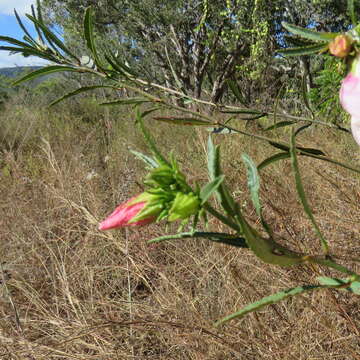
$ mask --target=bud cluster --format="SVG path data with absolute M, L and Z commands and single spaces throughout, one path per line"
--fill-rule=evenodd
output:
M 173 160 L 171 165 L 164 163 L 155 168 L 146 176 L 145 183 L 149 189 L 118 206 L 112 214 L 99 224 L 99 230 L 105 230 L 127 226 L 136 226 L 145 225 L 155 221 L 159 221 L 166 218 L 170 221 L 181 220 L 186 220 L 192 216 L 198 214 L 200 210 L 200 197 L 192 191 L 191 187 L 187 184 L 184 176 L 179 170 L 175 161 Z

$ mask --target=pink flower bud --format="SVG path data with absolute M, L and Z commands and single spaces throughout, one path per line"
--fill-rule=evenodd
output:
M 353 62 L 350 73 L 346 76 L 342 83 L 340 91 L 340 101 L 342 106 L 351 116 L 351 128 L 353 136 L 357 143 L 360 145 L 360 62 L 357 57 Z
M 156 216 L 150 215 L 146 218 L 136 221 L 132 222 L 133 219 L 143 210 L 147 203 L 147 202 L 140 199 L 142 194 L 141 194 L 132 198 L 126 202 L 118 206 L 106 219 L 99 224 L 99 230 L 107 230 L 116 228 L 120 227 L 131 226 L 139 226 L 148 224 L 156 220 Z
M 344 34 L 343 34 L 336 36 L 334 40 L 329 44 L 329 50 L 331 54 L 337 57 L 343 58 L 347 56 L 350 52 L 352 48 L 352 39 L 348 36 Z

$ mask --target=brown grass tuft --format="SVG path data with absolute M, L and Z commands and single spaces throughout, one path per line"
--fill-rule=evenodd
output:
M 176 231 L 176 227 L 157 224 L 147 227 L 102 233 L 97 230 L 97 222 L 110 212 L 114 206 L 142 190 L 143 165 L 130 154 L 129 149 L 147 152 L 141 136 L 135 129 L 130 111 L 118 114 L 115 120 L 99 110 L 99 122 L 87 121 L 86 116 L 74 117 L 64 108 L 48 111 L 21 107 L 16 111 L 9 109 L 0 116 L 1 166 L 0 248 L 1 254 L 0 359 L 79 359 L 83 360 L 136 359 L 312 359 L 337 360 L 360 359 L 360 321 L 358 297 L 342 292 L 322 291 L 287 300 L 216 329 L 213 322 L 251 302 L 282 289 L 305 283 L 314 283 L 318 274 L 335 275 L 327 270 L 307 267 L 281 268 L 262 264 L 251 253 L 199 240 L 186 240 L 147 246 L 146 239 Z M 360 195 L 359 177 L 348 171 L 324 162 L 300 158 L 303 182 L 317 221 L 331 245 L 332 251 L 346 259 L 357 256 L 359 252 Z M 319 242 L 297 200 L 290 163 L 283 161 L 263 170 L 261 192 L 265 215 L 281 242 L 293 248 L 314 254 L 319 253 Z M 185 173 L 192 182 L 204 182 L 207 178 L 204 166 L 207 133 L 190 128 L 170 127 L 164 124 L 148 123 L 164 154 L 174 150 Z M 233 193 L 255 224 L 257 220 L 249 199 L 244 168 L 240 160 L 241 152 L 247 152 L 257 163 L 275 151 L 258 141 L 235 135 L 219 136 L 215 139 L 221 146 L 223 169 Z M 321 148 L 333 157 L 360 166 L 358 150 L 349 136 L 314 127 L 299 138 L 301 145 Z M 211 230 L 225 230 L 217 221 L 211 221 Z M 343 260 L 359 272 L 358 264 Z M 287 139 L 285 132 L 279 132 L 279 136 Z

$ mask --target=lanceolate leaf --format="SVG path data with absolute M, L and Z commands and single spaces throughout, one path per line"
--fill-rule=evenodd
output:
M 159 166 L 159 165 L 156 161 L 156 160 L 144 154 L 137 151 L 131 150 L 130 151 L 130 152 L 145 163 L 151 168 L 155 168 Z
M 328 42 L 334 39 L 338 34 L 336 33 L 323 32 L 319 32 L 306 28 L 299 27 L 285 22 L 282 23 L 282 24 L 284 28 L 293 34 L 294 34 L 307 39 L 319 42 Z
M 312 125 L 311 121 L 310 123 L 304 125 L 300 127 L 294 131 L 294 136 L 296 137 L 300 132 L 304 131 L 304 130 Z
M 232 92 L 236 98 L 242 105 L 246 105 L 247 101 L 246 100 L 241 93 L 241 92 L 237 83 L 233 80 L 227 80 L 227 83 Z
M 317 280 L 321 283 L 319 284 L 334 287 L 338 287 L 339 290 L 344 290 L 360 295 L 360 282 L 358 281 L 349 281 L 349 279 L 343 279 L 324 277 L 317 277 Z
M 98 105 L 104 106 L 123 105 L 136 104 L 140 104 L 150 102 L 150 100 L 145 98 L 135 97 L 131 98 L 123 98 L 115 100 L 110 102 L 101 103 Z
M 47 60 L 56 62 L 55 61 L 57 60 L 52 53 L 48 54 L 34 48 L 28 47 L 24 48 L 20 48 L 7 46 L 0 46 L 0 50 L 10 51 L 11 52 L 16 53 L 20 53 L 25 57 L 30 56 L 34 56 Z
M 24 42 L 21 41 L 10 37 L 0 35 L 0 41 L 2 41 L 6 42 L 10 44 L 16 45 L 23 48 L 27 48 L 32 49 L 32 48 L 28 43 Z
M 289 297 L 302 294 L 302 293 L 310 291 L 325 288 L 321 285 L 305 285 L 281 291 L 275 294 L 265 297 L 260 300 L 250 304 L 241 309 L 241 310 L 223 318 L 215 323 L 215 327 L 223 324 L 230 320 L 237 318 L 240 318 L 249 313 L 260 309 L 268 305 L 277 303 Z
M 241 157 L 247 168 L 248 178 L 248 186 L 250 190 L 251 196 L 252 201 L 258 216 L 261 216 L 261 208 L 259 194 L 260 184 L 259 177 L 258 175 L 256 166 L 252 160 L 248 155 L 244 153 Z
M 348 13 L 351 19 L 353 25 L 356 26 L 357 22 L 357 18 L 355 10 L 354 0 L 348 0 Z
M 258 173 L 257 168 L 255 164 L 251 158 L 246 154 L 242 154 L 242 158 L 247 168 L 248 181 L 248 185 L 251 195 L 251 199 L 255 208 L 257 215 L 260 217 L 262 225 L 271 238 L 272 236 L 272 230 L 263 217 L 262 212 L 262 208 L 260 202 L 259 192 L 260 188 L 260 182 Z
M 310 207 L 307 200 L 303 186 L 298 165 L 296 152 L 295 141 L 295 136 L 294 133 L 291 137 L 291 145 L 290 152 L 292 161 L 292 165 L 294 173 L 297 191 L 305 212 L 309 218 L 317 235 L 319 236 L 324 252 L 327 253 L 329 249 L 327 241 L 322 234 L 317 224 Z
M 257 168 L 258 168 L 258 172 L 259 171 L 271 164 L 280 160 L 287 159 L 289 159 L 291 156 L 289 152 L 280 152 L 282 153 L 278 153 L 266 159 L 259 164 Z
M 209 176 L 210 180 L 214 180 L 218 177 L 222 175 L 221 171 L 220 162 L 220 153 L 219 146 L 214 146 L 210 135 L 208 139 L 207 150 L 208 155 L 207 162 Z M 228 214 L 233 217 L 236 215 L 235 207 L 235 203 L 227 188 L 224 183 L 221 183 L 216 192 L 216 195 L 221 205 L 226 212 Z
M 27 14 L 25 15 L 44 32 L 43 33 L 49 43 L 53 47 L 55 51 L 59 51 L 58 50 L 53 44 L 54 44 L 59 48 L 64 51 L 64 53 L 68 55 L 76 60 L 78 60 L 76 56 L 70 51 L 58 37 L 51 31 L 49 29 L 45 24 L 40 22 L 35 18 L 34 17 Z
M 14 13 L 18 23 L 21 28 L 31 41 L 33 44 L 36 43 L 32 36 L 30 34 L 27 30 L 25 26 L 23 24 L 20 17 L 15 9 L 14 8 Z
M 43 43 L 45 43 L 44 39 L 42 35 L 41 29 L 38 27 L 36 23 L 34 23 L 35 29 L 38 35 L 39 41 Z M 40 5 L 38 0 L 37 0 L 37 4 L 38 20 L 39 22 L 43 23 L 41 14 L 41 10 Z M 35 19 L 36 17 L 36 15 L 35 10 L 33 5 L 31 5 L 31 9 L 32 15 Z
M 137 108 L 136 113 L 136 123 L 139 125 L 140 129 L 144 136 L 146 142 L 150 150 L 151 150 L 155 157 L 159 165 L 164 164 L 170 165 L 170 164 L 160 152 L 157 148 L 153 139 L 149 132 L 145 127 L 143 117 L 144 117 L 143 112 L 142 114 L 138 106 Z
M 265 131 L 269 131 L 279 128 L 284 127 L 295 124 L 295 122 L 293 121 L 280 121 L 282 122 L 277 122 L 277 123 L 268 127 L 263 130 Z
M 328 45 L 324 43 L 319 44 L 311 45 L 306 46 L 290 48 L 282 49 L 277 50 L 277 53 L 282 55 L 285 56 L 297 56 L 310 55 L 320 53 L 326 51 L 328 47 Z
M 94 58 L 96 65 L 100 67 L 101 66 L 96 48 L 94 36 L 93 25 L 93 19 L 91 6 L 86 9 L 84 20 L 84 38 L 85 36 L 87 46 L 91 53 Z
M 84 92 L 94 90 L 100 88 L 109 88 L 115 90 L 119 90 L 116 87 L 107 85 L 96 85 L 92 86 L 82 87 L 66 94 L 63 96 L 51 102 L 49 106 L 52 106 L 66 99 L 81 93 Z
M 207 184 L 201 189 L 200 194 L 201 201 L 201 205 L 205 204 L 212 194 L 216 191 L 223 181 L 225 177 L 224 175 L 221 175 L 215 178 L 215 179 Z
M 314 117 L 314 114 L 311 108 L 309 99 L 308 95 L 307 82 L 307 76 L 305 73 L 302 77 L 302 82 L 301 87 L 303 99 L 306 107 L 310 112 L 313 117 Z
M 254 114 L 266 116 L 268 114 L 263 112 L 262 111 L 250 109 L 234 109 L 232 110 L 224 110 L 220 111 L 223 113 L 236 114 L 250 114 L 254 115 Z
M 297 150 L 300 150 L 303 155 L 310 154 L 314 155 L 318 155 L 325 156 L 326 154 L 320 150 L 312 148 L 296 147 Z M 289 151 L 290 147 L 288 145 L 282 144 L 276 141 L 271 140 L 270 142 L 268 143 L 274 147 L 284 151 Z
M 248 247 L 244 238 L 236 236 L 230 234 L 211 232 L 199 232 L 186 232 L 180 233 L 173 235 L 166 235 L 158 237 L 148 241 L 148 243 L 156 243 L 169 240 L 175 240 L 187 238 L 203 238 L 213 242 L 215 242 L 229 245 L 242 248 L 248 248 Z
M 27 81 L 31 80 L 40 76 L 49 75 L 47 74 L 65 71 L 74 72 L 79 72 L 76 68 L 68 66 L 55 65 L 53 66 L 48 66 L 34 71 L 17 80 L 13 83 L 14 86 L 19 84 L 25 81 Z
M 175 117 L 171 116 L 167 117 L 163 117 L 157 116 L 159 117 L 153 117 L 154 120 L 165 122 L 172 124 L 181 125 L 192 125 L 199 126 L 204 125 L 209 126 L 211 123 L 207 121 L 195 118 L 187 117 Z
M 114 69 L 127 76 L 129 75 L 136 76 L 134 77 L 138 76 L 138 74 L 123 62 L 122 62 L 111 52 L 109 52 L 109 55 L 105 55 L 106 60 L 112 65 Z

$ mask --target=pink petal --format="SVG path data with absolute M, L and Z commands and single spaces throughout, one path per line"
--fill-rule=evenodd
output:
M 131 226 L 142 225 L 149 223 L 153 219 L 146 219 L 136 222 L 129 224 L 129 220 L 130 221 L 141 211 L 145 204 L 145 202 L 136 203 L 132 205 L 128 206 L 126 205 L 134 199 L 132 198 L 127 202 L 117 207 L 105 220 L 101 222 L 99 226 L 99 230 L 107 230 L 119 227 L 127 226 Z
M 351 73 L 349 73 L 342 82 L 342 85 L 340 91 L 340 101 L 343 108 L 353 116 L 360 117 L 360 77 L 356 76 Z
M 353 136 L 358 145 L 360 145 L 360 117 L 355 117 L 353 116 L 351 120 L 351 128 Z

